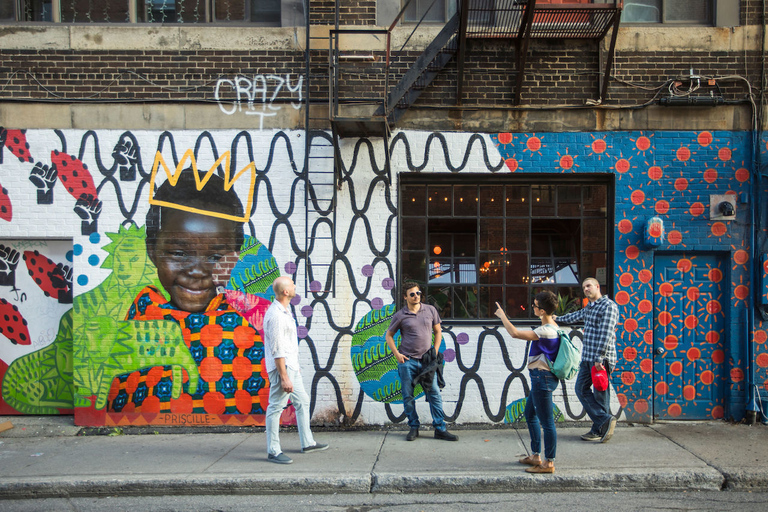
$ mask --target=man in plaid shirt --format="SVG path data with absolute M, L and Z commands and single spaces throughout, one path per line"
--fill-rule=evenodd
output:
M 593 390 L 592 375 L 591 371 L 593 366 L 598 370 L 605 369 L 609 377 L 616 364 L 615 330 L 619 315 L 617 306 L 611 299 L 601 294 L 600 285 L 596 279 L 588 278 L 583 281 L 582 289 L 589 302 L 587 306 L 580 310 L 557 318 L 557 322 L 565 324 L 584 323 L 582 359 L 575 386 L 575 392 L 586 412 L 593 422 L 589 432 L 581 436 L 582 440 L 607 442 L 613 435 L 617 419 L 610 413 L 610 386 L 604 391 Z

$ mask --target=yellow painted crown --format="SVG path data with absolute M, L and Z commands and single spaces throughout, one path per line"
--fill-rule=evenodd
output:
M 195 156 L 192 149 L 188 149 L 176 167 L 175 173 L 171 172 L 159 150 L 157 153 L 152 168 L 149 204 L 156 205 L 213 217 L 221 218 L 239 222 L 247 222 L 253 203 L 254 187 L 256 179 L 256 167 L 254 162 L 250 162 L 232 177 L 230 168 L 231 162 L 231 156 L 229 151 L 223 153 L 202 178 L 198 170 Z M 182 170 L 186 168 L 188 159 L 194 175 L 197 191 L 202 190 L 218 166 L 223 164 L 224 170 L 224 191 L 229 191 L 235 183 L 246 171 L 250 171 L 251 180 L 248 190 L 247 203 L 244 208 L 244 215 L 240 217 L 222 213 L 154 199 L 156 176 L 161 165 L 171 186 L 176 186 Z

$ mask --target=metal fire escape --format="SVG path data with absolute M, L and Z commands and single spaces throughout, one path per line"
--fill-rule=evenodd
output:
M 392 50 L 393 33 L 401 23 L 411 0 L 407 1 L 388 29 L 340 28 L 340 0 L 335 1 L 334 28 L 328 30 L 327 5 L 304 0 L 306 17 L 305 150 L 303 176 L 306 208 L 304 249 L 305 295 L 335 293 L 336 219 L 337 192 L 344 183 L 341 148 L 343 137 L 381 138 L 384 146 L 384 165 L 390 180 L 389 136 L 391 130 L 448 63 L 456 59 L 456 104 L 462 104 L 466 62 L 472 58 L 470 39 L 509 40 L 516 48 L 513 105 L 521 105 L 530 40 L 589 40 L 595 42 L 601 65 L 597 104 L 606 99 L 623 1 L 619 0 L 604 0 L 600 3 L 574 3 L 552 4 L 534 0 L 460 0 L 456 13 L 416 58 L 405 47 L 422 24 L 417 23 L 401 48 Z M 606 53 L 602 52 L 601 43 L 610 30 L 612 35 Z
M 572 3 L 552 4 L 528 0 L 468 0 L 461 3 L 461 25 L 459 29 L 458 86 L 457 97 L 461 102 L 464 64 L 467 57 L 467 39 L 513 39 L 516 48 L 517 64 L 514 97 L 514 105 L 520 104 L 530 39 L 570 40 L 577 39 L 595 41 L 600 53 L 600 43 L 609 31 L 613 28 L 605 63 L 604 73 L 601 77 L 598 102 L 602 102 L 606 97 L 623 2 L 619 0 L 608 0 L 603 3 Z
M 336 218 L 337 190 L 340 183 L 340 174 L 337 160 L 338 144 L 335 135 L 328 133 L 328 113 L 324 106 L 329 95 L 328 88 L 330 73 L 327 50 L 328 30 L 322 30 L 326 22 L 322 18 L 322 13 L 312 9 L 312 1 L 304 0 L 306 22 L 305 45 L 305 73 L 304 96 L 305 103 L 304 164 L 301 175 L 303 179 L 305 216 L 304 221 L 304 240 L 302 257 L 304 261 L 304 296 L 335 294 L 336 228 Z M 336 25 L 339 16 L 337 7 L 336 14 Z
M 602 64 L 596 104 L 602 102 L 606 98 L 623 0 L 606 0 L 602 3 L 574 3 L 552 4 L 534 0 L 460 0 L 457 11 L 440 32 L 395 83 L 391 76 L 397 71 L 393 67 L 404 62 L 404 46 L 399 50 L 391 50 L 392 32 L 401 22 L 411 0 L 408 0 L 388 30 L 381 37 L 386 39 L 386 48 L 380 58 L 385 65 L 382 91 L 377 86 L 366 90 L 381 95 L 366 111 L 363 102 L 357 103 L 357 109 L 351 113 L 348 106 L 360 98 L 350 98 L 344 88 L 342 52 L 331 53 L 332 69 L 336 71 L 331 84 L 331 124 L 341 136 L 385 136 L 388 132 L 449 62 L 456 58 L 457 72 L 456 104 L 462 104 L 465 64 L 472 57 L 468 39 L 509 40 L 516 48 L 516 61 L 513 105 L 520 105 L 524 86 L 529 43 L 533 39 L 564 40 L 574 39 L 595 41 Z M 603 55 L 600 44 L 612 28 L 612 33 L 607 52 Z M 417 23 L 407 42 L 420 27 Z

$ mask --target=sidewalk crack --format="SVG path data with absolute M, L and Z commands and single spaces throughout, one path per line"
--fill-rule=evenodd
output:
M 370 473 L 370 477 L 369 494 L 373 493 L 376 486 L 377 486 L 378 480 L 377 476 L 375 472 L 376 466 L 382 453 L 385 442 L 389 433 L 389 430 L 386 430 L 383 436 Z
M 203 469 L 201 473 L 205 473 L 214 465 L 226 457 L 243 444 L 247 440 L 254 434 L 250 434 L 243 439 L 243 440 L 236 444 L 232 446 L 232 448 L 224 453 L 210 464 Z

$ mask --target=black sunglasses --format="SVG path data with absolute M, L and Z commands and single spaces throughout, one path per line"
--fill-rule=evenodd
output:
M 412 297 L 419 296 L 423 293 L 420 291 L 416 291 L 418 292 L 413 292 L 409 293 L 409 296 Z
M 534 303 L 531 304 L 532 308 L 542 309 Z

